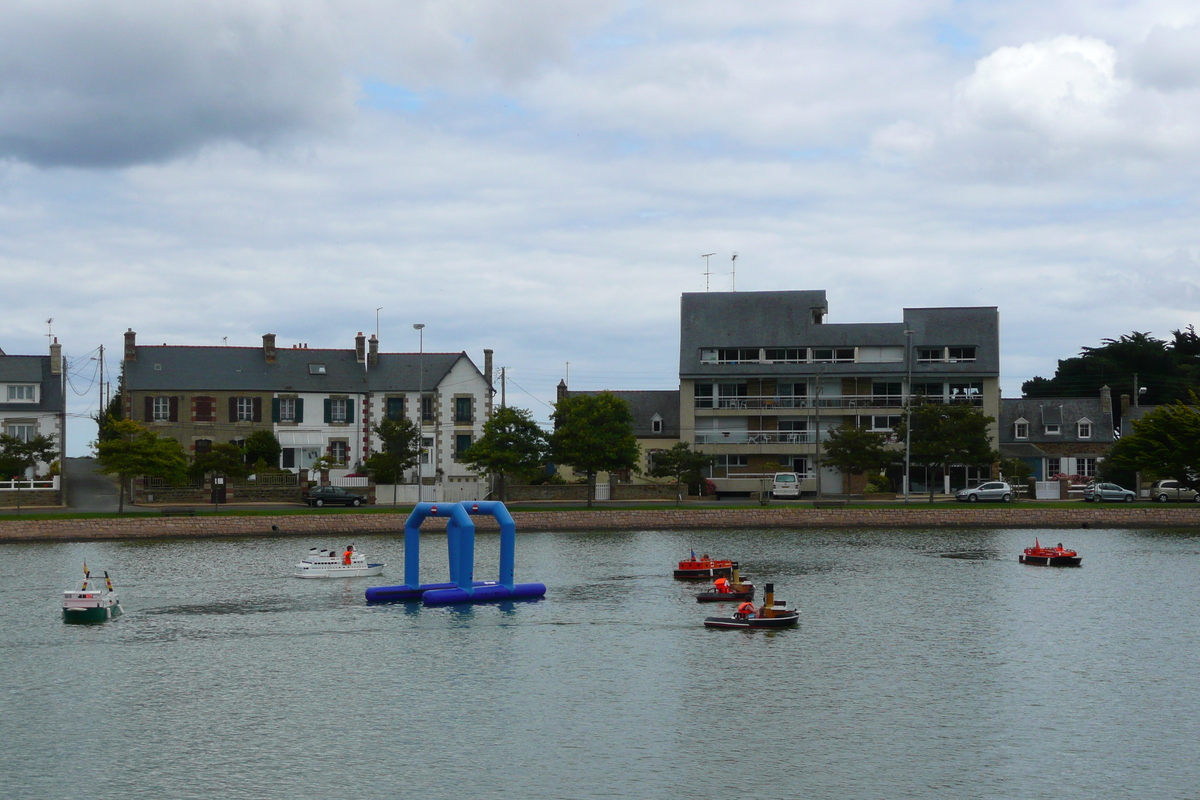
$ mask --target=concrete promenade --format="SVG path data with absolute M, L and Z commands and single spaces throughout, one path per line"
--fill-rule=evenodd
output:
M 757 528 L 950 528 L 1200 528 L 1200 508 L 1195 505 L 1080 505 L 1072 508 L 1041 508 L 1031 505 L 1006 506 L 858 507 L 815 509 L 810 507 L 614 509 L 542 511 L 519 511 L 512 513 L 520 531 L 623 530 Z M 161 517 L 153 516 L 95 519 L 0 519 L 0 542 L 73 541 L 104 539 L 219 537 L 400 533 L 405 516 L 396 514 L 317 513 L 304 515 Z M 476 524 L 482 531 L 497 527 L 491 517 L 475 517 Z M 424 528 L 445 526 L 441 519 L 430 518 Z

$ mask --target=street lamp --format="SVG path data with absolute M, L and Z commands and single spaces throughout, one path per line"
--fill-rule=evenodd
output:
M 905 449 L 904 489 L 905 503 L 909 503 L 910 491 L 910 457 L 911 433 L 912 361 L 911 357 L 912 353 L 912 337 L 916 331 L 910 330 L 905 330 L 906 342 L 906 361 L 907 375 L 905 391 L 906 434 Z
M 423 426 L 424 422 L 423 404 L 423 330 L 426 324 L 416 323 L 412 327 L 419 332 L 419 359 L 418 363 L 419 375 L 418 416 L 418 430 L 419 434 L 418 449 L 418 502 L 423 502 L 423 463 L 422 459 L 424 446 Z

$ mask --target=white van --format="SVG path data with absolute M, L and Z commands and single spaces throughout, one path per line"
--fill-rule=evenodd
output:
M 794 498 L 798 499 L 800 496 L 801 476 L 797 473 L 791 472 L 779 472 L 774 474 L 772 490 L 772 496 L 776 498 Z

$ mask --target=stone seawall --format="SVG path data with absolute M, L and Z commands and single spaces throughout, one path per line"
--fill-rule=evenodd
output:
M 1200 528 L 1200 509 L 1193 505 L 1128 507 L 1107 505 L 1072 508 L 1011 507 L 859 508 L 824 509 L 781 507 L 754 509 L 691 508 L 642 510 L 620 509 L 585 511 L 529 511 L 512 513 L 520 531 L 623 530 L 751 528 L 1011 528 L 1152 528 L 1165 527 Z M 140 517 L 113 519 L 54 519 L 0 520 L 0 542 L 146 538 L 234 537 L 248 536 L 362 534 L 401 532 L 405 517 L 397 514 L 316 513 L 303 515 L 259 516 Z M 496 529 L 496 522 L 490 517 L 475 517 L 479 529 Z M 444 527 L 444 519 L 430 518 L 425 527 Z

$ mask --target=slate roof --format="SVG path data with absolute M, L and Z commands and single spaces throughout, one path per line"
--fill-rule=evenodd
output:
M 645 391 L 610 391 L 610 393 L 630 404 L 634 420 L 634 435 L 639 438 L 678 438 L 680 433 L 680 394 L 678 390 L 647 390 Z M 653 432 L 652 422 L 656 413 L 663 420 L 662 432 Z M 567 395 L 597 395 L 602 391 L 569 391 Z
M 1096 398 L 1060 397 L 1034 397 L 1030 398 L 1002 398 L 999 425 L 1000 443 L 1004 445 L 1027 443 L 1110 443 L 1114 442 L 1112 414 L 1102 410 L 1101 400 Z M 1029 438 L 1020 440 L 1014 438 L 1014 423 L 1019 419 L 1024 419 L 1029 425 Z M 1085 418 L 1092 424 L 1091 436 L 1086 439 L 1079 439 L 1077 423 Z M 1061 434 L 1045 434 L 1045 424 L 1057 424 L 1061 426 Z
M 123 362 L 125 388 L 135 391 L 240 391 L 303 392 L 416 392 L 423 386 L 426 390 L 436 388 L 460 359 L 471 359 L 464 353 L 380 353 L 377 365 L 365 371 L 352 349 L 276 349 L 276 362 L 267 364 L 262 347 L 137 345 L 137 360 Z M 312 374 L 309 367 L 314 364 L 324 365 L 325 374 Z
M 914 355 L 913 380 L 944 375 L 971 376 L 999 376 L 999 319 L 997 307 L 904 308 L 903 321 L 892 323 L 814 323 L 812 309 L 828 310 L 825 290 L 798 291 L 683 293 L 681 299 L 680 376 L 685 377 L 730 375 L 730 365 L 700 364 L 700 348 L 771 347 L 908 346 L 905 330 L 913 330 L 911 347 L 976 346 L 975 362 L 917 363 Z M 826 374 L 906 374 L 905 362 L 889 363 L 823 364 L 820 369 Z M 737 375 L 764 375 L 813 373 L 815 364 L 737 364 Z
M 0 383 L 37 383 L 41 385 L 39 403 L 11 403 L 5 402 L 7 396 L 0 397 L 0 411 L 17 413 L 58 412 L 65 409 L 61 375 L 51 375 L 51 357 L 47 355 L 42 356 L 0 355 Z

